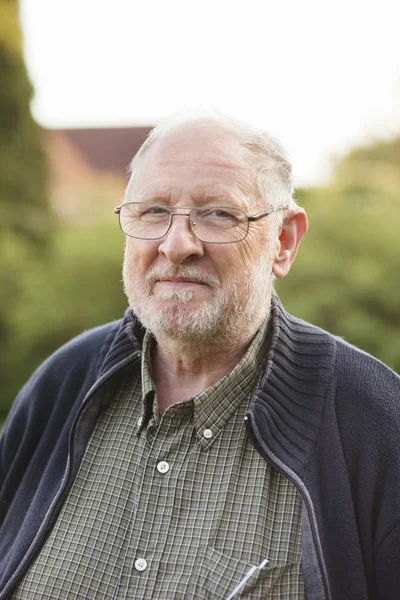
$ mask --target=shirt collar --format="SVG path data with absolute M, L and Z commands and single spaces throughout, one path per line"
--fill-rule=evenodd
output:
M 142 398 L 142 402 L 141 413 L 137 425 L 137 433 L 138 433 L 149 424 L 150 420 L 159 420 L 159 413 L 156 398 L 156 391 L 149 367 L 150 361 L 150 353 L 152 337 L 150 333 L 146 330 L 142 343 L 141 366 Z
M 194 425 L 199 442 L 203 447 L 207 447 L 216 439 L 233 415 L 241 408 L 243 409 L 243 418 L 251 397 L 255 392 L 264 370 L 270 342 L 270 330 L 267 318 L 252 341 L 246 353 L 234 369 L 215 384 L 194 398 Z
M 186 401 L 172 405 L 166 412 L 165 418 L 173 419 L 192 418 L 198 441 L 202 447 L 207 448 L 214 442 L 226 424 L 240 406 L 244 405 L 244 414 L 251 397 L 256 390 L 257 385 L 264 370 L 270 345 L 271 331 L 267 317 L 243 357 L 233 370 L 216 383 L 205 390 L 200 394 Z M 152 421 L 156 425 L 160 424 L 161 416 L 158 409 L 155 386 L 150 372 L 150 354 L 153 338 L 147 330 L 143 339 L 141 367 L 142 391 L 142 410 L 138 425 L 139 431 L 145 427 Z

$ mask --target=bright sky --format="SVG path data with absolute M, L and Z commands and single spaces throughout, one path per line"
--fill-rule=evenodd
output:
M 270 130 L 282 140 L 292 156 L 297 184 L 321 183 L 329 171 L 330 159 L 356 143 L 400 133 L 400 79 L 399 0 L 261 0 L 21 0 L 26 59 L 36 93 L 33 105 L 34 115 L 41 124 L 48 127 L 126 126 L 155 123 L 170 113 L 200 105 L 214 108 L 231 116 Z

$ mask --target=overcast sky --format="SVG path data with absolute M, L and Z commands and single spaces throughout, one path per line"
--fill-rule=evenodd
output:
M 318 0 L 263 0 L 198 0 L 21 0 L 26 60 L 36 92 L 33 107 L 35 118 L 46 127 L 125 126 L 155 123 L 172 112 L 201 105 L 214 108 L 231 116 L 270 130 L 282 140 L 292 156 L 297 184 L 321 183 L 327 175 L 331 158 L 352 145 L 373 138 L 386 137 L 400 132 L 400 55 L 398 1 Z

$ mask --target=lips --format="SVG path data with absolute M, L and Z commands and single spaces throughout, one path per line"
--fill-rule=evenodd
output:
M 165 280 L 158 280 L 154 283 L 167 287 L 174 288 L 187 288 L 195 286 L 204 286 L 208 285 L 199 281 L 185 279 L 181 279 L 175 280 L 167 279 Z
M 159 279 L 158 282 L 177 283 L 189 283 L 187 284 L 194 283 L 196 284 L 207 285 L 202 281 L 194 279 L 176 278 L 170 279 Z
M 177 285 L 181 284 L 182 285 L 196 284 L 208 286 L 212 288 L 220 288 L 220 283 L 219 278 L 213 272 L 201 271 L 197 268 L 191 267 L 179 268 L 171 266 L 155 266 L 146 274 L 146 283 L 151 288 L 156 283 L 169 283 Z

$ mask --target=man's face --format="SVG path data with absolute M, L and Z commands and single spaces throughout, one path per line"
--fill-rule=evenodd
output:
M 145 327 L 151 330 L 157 338 L 168 336 L 198 343 L 209 343 L 219 335 L 226 345 L 231 337 L 233 342 L 244 328 L 253 335 L 268 312 L 272 282 L 272 267 L 278 241 L 278 229 L 272 216 L 250 224 L 248 236 L 240 242 L 224 244 L 203 243 L 191 231 L 188 216 L 174 216 L 172 226 L 167 235 L 159 240 L 142 240 L 127 237 L 123 272 L 125 289 L 130 305 Z M 254 183 L 254 172 L 244 160 L 247 150 L 239 144 L 235 135 L 214 125 L 204 124 L 176 129 L 154 144 L 141 162 L 134 177 L 130 201 L 163 204 L 173 207 L 231 206 L 240 208 L 250 215 L 266 210 L 266 203 L 257 196 Z

